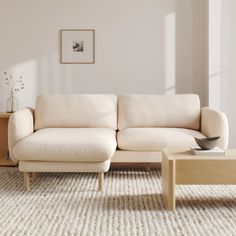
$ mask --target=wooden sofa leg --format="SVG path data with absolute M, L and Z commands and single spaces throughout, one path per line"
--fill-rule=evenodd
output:
M 29 191 L 30 189 L 30 182 L 29 173 L 28 172 L 24 172 L 24 189 L 25 191 Z
M 100 172 L 99 174 L 98 172 L 98 191 L 102 191 L 103 187 L 103 186 L 104 172 Z
M 33 172 L 32 175 L 32 180 L 35 181 L 36 181 L 37 177 L 37 173 L 35 172 Z

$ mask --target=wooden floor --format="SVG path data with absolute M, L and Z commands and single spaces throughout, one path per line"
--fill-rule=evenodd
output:
M 117 169 L 121 168 L 134 169 L 144 169 L 148 170 L 153 169 L 161 169 L 161 163 L 111 163 L 110 169 Z M 18 165 L 9 160 L 6 160 L 2 158 L 0 158 L 0 166 L 9 166 L 11 167 L 18 166 Z
M 121 168 L 134 169 L 144 169 L 148 170 L 153 169 L 161 169 L 161 163 L 111 163 L 110 169 L 117 169 Z
M 19 165 L 14 163 L 10 160 L 7 160 L 3 158 L 0 158 L 0 168 L 1 166 L 4 167 L 8 167 L 6 166 L 13 167 Z

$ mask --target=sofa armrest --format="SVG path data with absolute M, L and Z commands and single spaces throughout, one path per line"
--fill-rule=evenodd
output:
M 204 135 L 208 137 L 219 136 L 221 137 L 219 141 L 218 146 L 223 149 L 227 149 L 228 145 L 228 138 L 229 134 L 228 121 L 227 116 L 222 112 L 211 109 L 207 107 L 203 107 L 202 109 L 201 107 L 201 131 Z
M 20 140 L 28 136 L 34 132 L 34 110 L 31 108 L 24 108 L 12 114 L 10 117 L 8 125 L 8 143 L 9 151 L 11 158 L 13 162 L 17 163 L 19 161 L 14 157 L 13 150 L 13 149 L 16 143 Z

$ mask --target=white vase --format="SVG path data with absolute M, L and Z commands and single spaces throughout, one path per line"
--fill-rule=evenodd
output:
M 19 106 L 19 102 L 17 97 L 13 96 L 9 96 L 7 100 L 6 109 L 6 110 L 8 113 L 12 113 L 18 110 Z

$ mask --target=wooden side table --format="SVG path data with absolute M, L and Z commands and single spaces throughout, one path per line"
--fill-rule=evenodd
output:
M 8 123 L 11 113 L 4 113 L 0 112 L 0 166 L 16 166 L 18 165 L 12 162 L 12 161 L 8 159 L 9 155 L 8 150 Z

